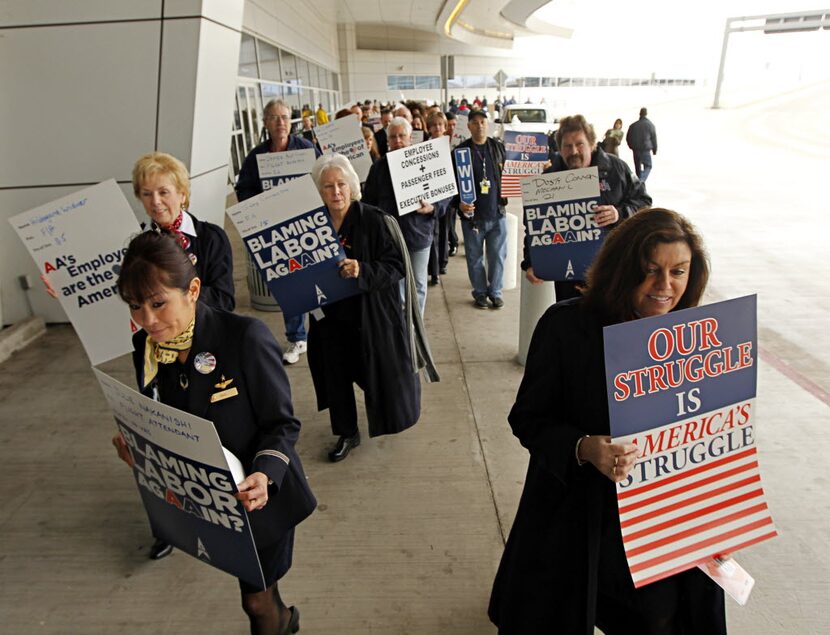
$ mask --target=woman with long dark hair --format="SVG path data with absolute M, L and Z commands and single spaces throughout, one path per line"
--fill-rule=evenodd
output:
M 494 584 L 488 615 L 502 634 L 594 633 L 595 624 L 606 634 L 718 634 L 726 632 L 722 590 L 696 567 L 635 590 L 623 549 L 614 483 L 624 480 L 635 465 L 636 445 L 611 442 L 607 404 L 602 327 L 698 305 L 710 274 L 702 241 L 691 224 L 680 215 L 667 209 L 645 209 L 624 221 L 608 235 L 590 270 L 586 295 L 555 304 L 539 320 L 530 345 L 525 373 L 509 418 L 511 429 L 531 455 L 521 500 Z

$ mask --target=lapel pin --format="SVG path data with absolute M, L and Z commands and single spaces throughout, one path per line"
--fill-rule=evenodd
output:
M 233 378 L 226 380 L 225 379 L 224 375 L 221 375 L 221 380 L 216 385 L 215 383 L 215 388 L 222 390 L 226 388 L 228 386 L 233 382 Z
M 193 253 L 189 253 L 188 255 L 193 265 L 195 266 L 197 262 L 197 256 Z
M 194 366 L 197 371 L 202 374 L 209 374 L 216 368 L 216 359 L 213 354 L 206 352 L 202 352 L 197 354 L 194 360 Z

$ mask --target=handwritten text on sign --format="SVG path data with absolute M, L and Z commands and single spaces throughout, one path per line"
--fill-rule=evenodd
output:
M 116 285 L 118 269 L 130 238 L 140 232 L 140 227 L 120 188 L 113 179 L 82 190 L 9 219 L 42 273 L 46 273 L 57 291 L 61 305 L 79 336 L 92 363 L 98 364 L 131 351 L 131 326 L 128 307 L 119 297 Z

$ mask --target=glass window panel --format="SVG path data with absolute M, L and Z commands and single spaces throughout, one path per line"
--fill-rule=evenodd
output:
M 309 66 L 307 61 L 301 58 L 297 57 L 296 59 L 298 78 L 302 84 L 306 86 L 310 85 Z
M 414 77 L 411 75 L 389 75 L 387 78 L 387 84 L 388 90 L 414 90 Z
M 281 64 L 283 79 L 283 81 L 290 82 L 295 81 L 297 77 L 296 63 L 294 55 L 284 50 L 281 50 Z
M 415 89 L 440 89 L 440 76 L 415 76 Z
M 274 81 L 281 81 L 281 77 L 279 61 L 279 52 L 277 48 L 267 43 L 257 40 L 257 48 L 262 79 Z
M 339 88 L 339 75 L 336 73 L 332 72 L 331 75 L 331 81 L 330 86 L 333 90 L 337 91 L 341 90 Z
M 241 39 L 238 75 L 246 77 L 258 78 L 258 72 L 256 60 L 255 41 L 251 36 L 243 33 Z
M 526 77 L 525 80 L 525 84 L 523 84 L 527 87 L 539 87 L 540 85 L 540 78 L 538 77 Z

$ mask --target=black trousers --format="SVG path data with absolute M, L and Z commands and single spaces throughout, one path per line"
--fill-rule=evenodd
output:
M 332 434 L 339 436 L 354 436 L 358 431 L 356 402 L 354 388 L 356 382 L 364 391 L 366 386 L 365 373 L 361 349 L 361 338 L 359 329 L 342 328 L 336 337 L 327 338 L 322 343 L 325 347 L 325 381 Z

